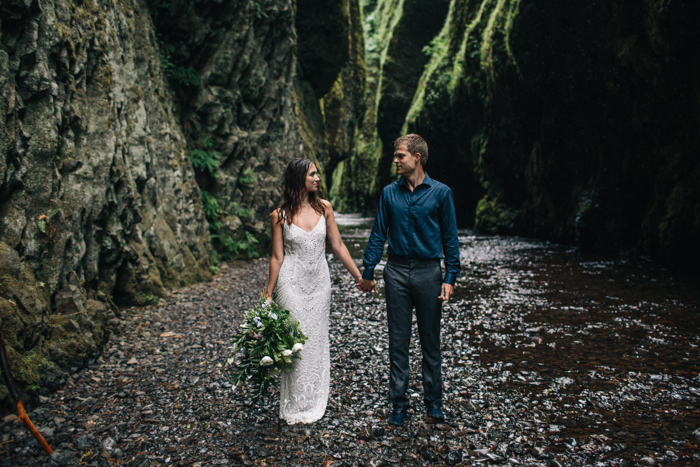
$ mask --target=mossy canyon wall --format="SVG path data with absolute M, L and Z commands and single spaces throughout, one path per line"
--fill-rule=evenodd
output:
M 560 2 L 544 0 L 453 0 L 443 29 L 430 45 L 431 59 L 422 76 L 402 131 L 422 133 L 442 160 L 436 158 L 435 176 L 457 189 L 463 219 L 473 220 L 480 232 L 518 234 L 577 244 L 588 249 L 647 255 L 661 261 L 691 267 L 700 263 L 700 253 L 696 246 L 700 237 L 699 58 L 689 46 L 700 40 L 700 5 L 684 1 L 660 1 Z
M 170 288 L 209 279 L 219 260 L 236 256 L 251 257 L 267 250 L 269 214 L 280 199 L 283 168 L 294 157 L 307 156 L 328 167 L 347 157 L 354 130 L 345 120 L 352 119 L 364 88 L 363 46 L 359 7 L 355 2 L 335 2 L 333 9 L 320 8 L 309 0 L 174 1 L 3 0 L 0 9 L 0 320 L 14 374 L 22 391 L 32 394 L 60 385 L 65 376 L 98 355 L 108 336 L 109 320 L 118 316 L 120 305 L 155 303 Z M 0 399 L 7 400 L 7 391 L 1 386 Z
M 283 168 L 294 156 L 315 159 L 323 177 L 323 193 L 339 211 L 372 213 L 381 187 L 392 180 L 392 142 L 400 133 L 419 132 L 429 141 L 429 174 L 453 187 L 459 224 L 485 232 L 536 236 L 599 250 L 634 252 L 677 265 L 700 265 L 700 190 L 698 57 L 690 46 L 700 39 L 700 5 L 678 0 L 613 0 L 609 2 L 557 2 L 549 0 L 177 0 L 2 0 L 0 33 L 0 321 L 16 374 L 24 390 L 55 387 L 65 374 L 98 355 L 119 305 L 154 303 L 167 289 L 208 279 L 221 259 L 268 254 L 268 215 L 280 199 Z

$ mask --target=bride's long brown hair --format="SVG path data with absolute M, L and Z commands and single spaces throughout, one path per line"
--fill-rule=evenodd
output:
M 296 158 L 289 163 L 286 169 L 284 177 L 284 195 L 283 202 L 279 207 L 279 221 L 285 219 L 290 225 L 294 217 L 301 208 L 304 201 L 304 195 L 307 194 L 309 205 L 319 214 L 324 215 L 325 211 L 323 204 L 315 192 L 305 192 L 306 176 L 310 166 L 313 162 L 307 159 Z

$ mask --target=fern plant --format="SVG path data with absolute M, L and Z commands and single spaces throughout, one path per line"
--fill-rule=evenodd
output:
M 172 60 L 172 55 L 176 49 L 175 45 L 160 41 L 161 46 L 160 49 L 161 67 L 166 76 L 181 84 L 186 85 L 197 86 L 200 84 L 201 80 L 199 73 L 192 67 L 185 67 L 175 64 Z
M 256 177 L 255 174 L 252 169 L 248 168 L 245 168 L 241 174 L 238 179 L 239 183 L 246 185 L 250 185 L 254 183 L 256 181 Z
M 199 147 L 190 151 L 189 156 L 192 166 L 202 172 L 208 172 L 211 176 L 215 178 L 218 176 L 217 171 L 220 166 L 221 153 L 213 149 L 213 141 L 209 136 L 200 141 Z
M 207 220 L 212 221 L 218 220 L 222 213 L 221 209 L 219 207 L 218 200 L 212 195 L 208 192 L 203 190 L 201 192 L 201 197 L 203 205 L 203 209 Z
M 209 224 L 210 236 L 214 249 L 211 254 L 215 267 L 223 260 L 238 257 L 256 258 L 260 256 L 258 237 L 244 226 L 230 234 L 223 229 L 225 218 L 234 215 L 243 220 L 249 219 L 252 215 L 252 209 L 234 201 L 225 208 L 220 205 L 216 197 L 206 190 L 201 190 L 200 194 L 204 213 Z M 213 142 L 210 136 L 199 140 L 196 149 L 191 150 L 189 154 L 190 160 L 194 168 L 203 173 L 207 173 L 217 179 L 221 155 L 213 149 Z M 248 185 L 253 184 L 256 180 L 255 173 L 248 167 L 239 174 L 238 180 L 239 184 Z

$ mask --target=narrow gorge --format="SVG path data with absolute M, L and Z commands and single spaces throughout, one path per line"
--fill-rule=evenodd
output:
M 0 35 L 0 321 L 16 380 L 28 396 L 60 386 L 67 375 L 98 356 L 109 337 L 109 324 L 123 306 L 154 304 L 170 289 L 211 279 L 223 261 L 268 255 L 268 215 L 280 200 L 283 168 L 294 156 L 315 159 L 323 177 L 323 191 L 339 212 L 372 213 L 381 187 L 392 180 L 392 141 L 402 133 L 417 132 L 430 143 L 429 175 L 453 187 L 459 225 L 489 234 L 519 235 L 555 241 L 610 255 L 644 256 L 662 265 L 691 269 L 700 265 L 700 59 L 692 47 L 700 38 L 700 4 L 677 0 L 648 0 L 577 3 L 543 0 L 343 0 L 330 4 L 316 0 L 1 0 Z M 3 385 L 0 398 L 9 401 Z

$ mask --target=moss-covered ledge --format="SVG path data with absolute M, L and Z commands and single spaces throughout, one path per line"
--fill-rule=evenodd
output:
M 103 301 L 91 299 L 78 284 L 74 274 L 55 295 L 53 308 L 50 295 L 45 284 L 37 280 L 31 268 L 20 260 L 18 253 L 5 243 L 0 242 L 0 327 L 6 344 L 10 367 L 17 387 L 24 399 L 47 392 L 65 383 L 67 374 L 76 370 L 99 356 L 108 337 L 108 320 L 116 315 Z M 7 389 L 3 384 L 0 388 L 0 404 L 9 407 L 11 403 Z

